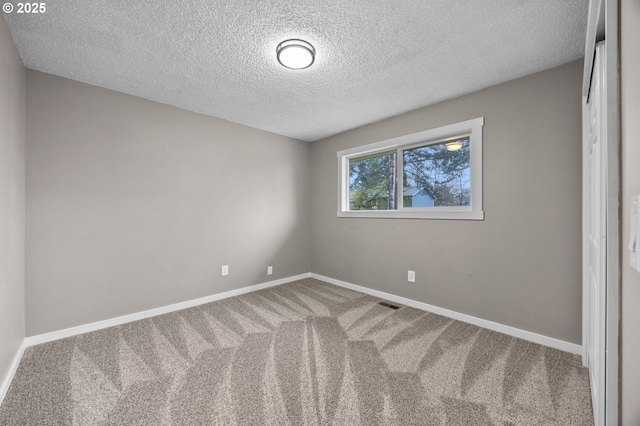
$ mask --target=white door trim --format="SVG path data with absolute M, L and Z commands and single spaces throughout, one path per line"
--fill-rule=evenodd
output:
M 589 95 L 583 108 L 583 208 L 583 304 L 584 312 L 583 316 L 584 344 L 583 361 L 589 368 L 589 374 L 593 407 L 594 422 L 596 426 L 605 426 L 606 377 L 607 293 L 607 196 L 607 161 L 606 82 L 605 41 L 596 46 L 596 51 Z
M 620 161 L 619 62 L 619 44 L 618 31 L 619 5 L 617 0 L 590 0 L 588 24 L 586 41 L 583 86 L 583 115 L 589 90 L 596 44 L 604 39 L 606 43 L 604 58 L 606 73 L 605 84 L 607 88 L 604 104 L 604 120 L 606 124 L 606 149 L 607 167 L 606 178 L 607 183 L 606 192 L 607 239 L 606 250 L 607 259 L 606 282 L 607 306 L 605 384 L 605 399 L 606 415 L 605 424 L 611 426 L 619 424 L 619 353 L 620 313 L 619 309 L 620 297 L 620 190 Z M 589 349 L 586 339 L 585 318 L 588 313 L 583 303 L 583 352 Z M 582 352 L 585 365 L 588 361 L 586 353 Z
M 605 32 L 606 104 L 605 114 L 607 126 L 606 135 L 607 143 L 606 147 L 607 165 L 607 203 L 606 207 L 607 221 L 607 295 L 606 387 L 605 394 L 606 417 L 605 424 L 611 426 L 619 425 L 619 398 L 618 394 L 619 378 L 619 344 L 620 322 L 621 258 L 620 254 L 621 232 L 620 226 L 621 216 L 620 143 L 619 53 L 619 2 L 615 0 L 605 0 Z

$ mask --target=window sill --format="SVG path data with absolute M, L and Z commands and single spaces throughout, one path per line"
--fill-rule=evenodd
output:
M 387 210 L 383 211 L 380 210 L 376 211 L 367 210 L 369 211 L 337 211 L 337 217 L 342 218 L 374 218 L 413 219 L 458 220 L 484 220 L 484 211 L 471 211 L 467 210 L 463 211 L 446 210 L 434 211 L 391 211 Z

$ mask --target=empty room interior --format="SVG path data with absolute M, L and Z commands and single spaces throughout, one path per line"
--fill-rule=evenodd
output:
M 68 0 L 26 4 L 8 0 L 0 18 L 0 425 L 181 425 L 185 424 L 290 425 L 640 425 L 640 349 L 640 163 L 640 4 L 637 0 L 443 1 L 119 1 Z

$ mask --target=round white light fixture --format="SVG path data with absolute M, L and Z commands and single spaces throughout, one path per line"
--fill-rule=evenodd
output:
M 462 147 L 462 143 L 459 141 L 453 141 L 445 144 L 446 149 L 449 151 L 457 151 L 461 149 Z
M 307 42 L 297 39 L 288 39 L 279 44 L 276 50 L 279 63 L 285 67 L 296 70 L 308 68 L 309 66 L 313 64 L 315 57 L 315 50 L 313 46 Z

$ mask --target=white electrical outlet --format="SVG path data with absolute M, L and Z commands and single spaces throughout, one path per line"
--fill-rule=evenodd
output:
M 272 266 L 268 266 L 267 271 L 267 275 L 272 275 L 273 273 L 273 268 Z
M 229 266 L 227 265 L 223 265 L 221 268 L 221 274 L 222 276 L 226 276 L 229 275 Z
M 413 271 L 409 270 L 408 273 L 407 278 L 408 282 L 416 283 L 415 282 L 415 271 Z

